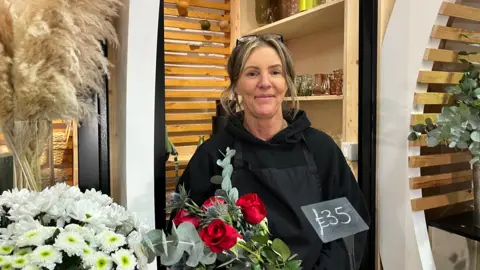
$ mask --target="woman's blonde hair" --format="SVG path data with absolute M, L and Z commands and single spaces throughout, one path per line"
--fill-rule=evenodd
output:
M 227 69 L 230 81 L 230 85 L 221 93 L 221 103 L 222 105 L 229 115 L 235 114 L 237 109 L 241 111 L 242 107 L 235 89 L 241 74 L 243 71 L 248 58 L 254 49 L 263 46 L 268 46 L 274 49 L 280 57 L 285 78 L 287 85 L 287 92 L 292 100 L 293 113 L 295 114 L 298 110 L 299 106 L 296 94 L 297 92 L 294 81 L 295 79 L 295 72 L 293 62 L 290 51 L 276 35 L 266 34 L 251 37 L 253 36 L 248 36 L 248 38 L 244 38 L 246 41 L 238 43 L 236 47 L 233 50 L 228 60 Z

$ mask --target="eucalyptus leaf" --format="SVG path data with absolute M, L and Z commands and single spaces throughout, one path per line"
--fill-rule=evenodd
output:
M 231 180 L 229 176 L 225 176 L 227 177 L 224 177 L 222 182 L 221 185 L 222 189 L 228 192 L 229 192 L 232 187 L 232 185 Z
M 450 141 L 449 147 L 451 148 L 455 148 L 456 144 L 456 141 L 452 141 L 451 143 Z
M 470 162 L 471 165 L 480 163 L 480 156 L 474 156 Z
M 412 129 L 416 132 L 419 132 L 420 133 L 424 131 L 426 127 L 426 125 L 422 124 L 418 124 L 414 125 Z
M 456 147 L 463 150 L 463 149 L 467 149 L 469 146 L 469 144 L 465 141 L 457 141 Z
M 236 203 L 239 197 L 239 193 L 237 188 L 233 188 L 231 189 L 230 189 L 229 193 L 229 197 L 231 201 L 235 203 L 235 201 Z
M 478 142 L 480 142 L 480 131 L 475 131 L 471 133 L 470 137 L 473 141 Z
M 419 137 L 416 132 L 411 132 L 408 137 L 409 142 L 410 141 L 414 141 L 418 139 Z
M 428 147 L 434 147 L 438 145 L 440 141 L 435 137 L 433 136 L 427 136 L 426 141 Z
M 215 175 L 211 177 L 210 182 L 217 185 L 221 185 L 223 179 L 222 176 L 218 175 Z
M 291 252 L 288 246 L 281 240 L 277 238 L 273 240 L 272 246 L 272 250 L 281 257 L 283 261 L 287 261 L 290 256 L 291 256 Z
M 170 266 L 177 263 L 182 259 L 184 252 L 184 250 L 178 246 L 174 245 L 168 245 L 168 249 L 167 247 L 168 252 L 165 253 L 160 255 L 161 263 L 166 266 Z M 167 241 L 170 241 L 175 242 L 176 238 L 171 235 L 167 237 Z
M 478 142 L 472 142 L 469 147 L 469 149 L 473 156 L 474 155 L 480 155 L 480 143 Z
M 212 252 L 208 247 L 205 247 L 203 250 L 203 255 L 201 258 L 200 262 L 205 265 L 212 265 L 210 264 L 216 263 L 215 262 L 217 258 L 217 253 Z
M 198 242 L 190 249 L 191 250 L 187 252 L 189 256 L 188 257 L 188 261 L 187 259 L 186 265 L 190 267 L 195 267 L 200 263 L 201 259 L 204 254 L 204 248 L 205 246 L 203 242 Z

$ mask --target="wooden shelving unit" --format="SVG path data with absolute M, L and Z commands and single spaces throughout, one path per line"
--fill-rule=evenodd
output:
M 231 47 L 235 45 L 235 40 L 242 35 L 273 33 L 282 35 L 285 43 L 291 52 L 295 66 L 296 74 L 304 74 L 331 73 L 335 70 L 342 69 L 344 74 L 343 95 L 337 96 L 317 96 L 299 97 L 300 108 L 306 112 L 311 122 L 312 126 L 325 132 L 335 139 L 339 145 L 343 142 L 351 142 L 356 143 L 358 139 L 358 49 L 358 26 L 359 8 L 358 0 L 331 0 L 326 3 L 266 25 L 258 25 L 255 16 L 255 0 L 230 0 L 231 5 L 232 43 Z M 349 162 L 355 174 L 357 169 L 356 162 Z
M 247 34 L 253 34 L 274 33 L 281 34 L 284 38 L 286 40 L 303 37 L 324 30 L 341 26 L 343 26 L 344 20 L 344 0 L 337 0 L 326 4 L 320 5 L 308 10 L 296 14 L 270 24 L 256 28 L 248 32 Z

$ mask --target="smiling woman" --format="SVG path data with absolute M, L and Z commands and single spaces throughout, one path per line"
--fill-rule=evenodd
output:
M 250 193 L 256 193 L 264 201 L 269 222 L 269 229 L 274 236 L 283 239 L 294 253 L 299 255 L 303 269 L 350 269 L 348 253 L 341 239 L 323 244 L 301 209 L 304 206 L 345 196 L 368 225 L 370 218 L 362 194 L 351 170 L 336 142 L 325 133 L 312 127 L 307 115 L 296 106 L 296 91 L 294 81 L 295 74 L 290 53 L 278 35 L 267 34 L 240 38 L 228 61 L 227 69 L 231 85 L 222 93 L 222 102 L 230 115 L 225 129 L 214 135 L 198 147 L 179 181 L 177 188 L 183 186 L 190 195 L 191 199 L 199 205 L 215 194 L 216 186 L 209 181 L 213 175 L 223 175 L 216 161 L 223 158 L 219 150 L 228 148 L 235 149 L 236 153 L 232 159 L 233 170 L 232 183 L 238 190 L 240 196 Z M 355 235 L 355 251 L 356 265 L 360 265 L 362 254 L 366 241 L 366 232 Z M 287 93 L 292 97 L 293 109 L 283 110 L 282 105 Z M 235 104 L 234 111 L 229 104 Z

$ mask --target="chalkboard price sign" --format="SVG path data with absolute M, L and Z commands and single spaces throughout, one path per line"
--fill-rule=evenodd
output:
M 355 209 L 345 197 L 335 199 L 314 204 L 303 206 L 301 208 L 307 218 L 316 231 L 320 238 L 325 243 L 350 236 L 363 231 L 368 230 L 368 226 L 360 216 Z

